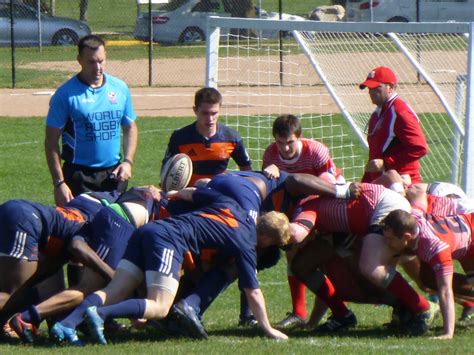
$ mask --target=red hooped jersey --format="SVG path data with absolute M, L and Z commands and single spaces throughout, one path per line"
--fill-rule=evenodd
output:
M 369 160 L 376 159 L 383 159 L 385 170 L 394 169 L 400 174 L 406 174 L 410 175 L 412 183 L 417 183 L 421 182 L 419 159 L 428 153 L 428 148 L 427 143 L 416 114 L 398 95 L 394 95 L 372 114 L 369 121 L 367 139 L 369 147 Z M 364 182 L 371 182 L 382 174 L 380 173 L 365 173 L 362 180 Z
M 263 169 L 270 165 L 274 164 L 281 170 L 291 173 L 304 173 L 318 176 L 323 173 L 327 172 L 333 175 L 337 178 L 340 174 L 340 172 L 336 167 L 330 156 L 329 150 L 323 143 L 309 139 L 301 138 L 300 140 L 302 145 L 301 150 L 298 156 L 290 160 L 282 159 L 279 153 L 277 144 L 273 143 L 268 146 L 264 153 L 263 160 Z
M 371 218 L 379 200 L 386 188 L 381 185 L 360 183 L 361 194 L 358 199 L 351 200 L 331 198 L 325 198 L 312 197 L 302 201 L 301 205 L 297 208 L 293 221 L 303 226 L 309 230 L 314 227 L 321 232 L 341 232 L 358 234 L 363 235 L 367 233 L 371 222 Z
M 434 270 L 437 276 L 448 275 L 453 273 L 453 259 L 461 259 L 474 256 L 474 241 L 472 235 L 472 230 L 474 218 L 473 214 L 442 217 L 425 214 L 420 210 L 415 208 L 411 214 L 416 218 L 419 231 L 417 235 L 417 242 L 415 249 L 418 256 L 421 260 L 429 264 Z
M 181 153 L 187 154 L 193 162 L 193 174 L 189 185 L 192 186 L 197 179 L 204 178 L 209 178 L 226 171 L 230 157 L 236 162 L 239 167 L 246 167 L 251 165 L 250 159 L 246 151 L 239 133 L 228 127 L 218 124 L 216 134 L 208 139 L 199 134 L 196 128 L 196 122 L 173 132 L 171 136 L 163 162 L 163 166 L 167 160 L 176 154 Z
M 456 202 L 459 200 L 455 198 L 436 196 L 427 194 L 427 209 L 426 213 L 431 215 L 440 216 L 447 216 L 459 214 L 457 207 L 459 206 Z

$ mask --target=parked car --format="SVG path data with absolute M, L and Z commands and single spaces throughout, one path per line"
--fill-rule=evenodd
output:
M 172 0 L 167 4 L 163 5 L 160 10 L 152 11 L 153 35 L 154 41 L 166 43 L 189 43 L 203 41 L 205 40 L 206 20 L 208 16 L 224 16 L 229 17 L 231 13 L 226 13 L 221 0 L 208 0 L 204 1 L 198 0 Z M 148 40 L 149 12 L 138 12 L 134 34 L 137 39 L 144 40 Z
M 188 43 L 204 41 L 206 37 L 207 16 L 215 16 L 230 17 L 231 13 L 226 11 L 222 0 L 172 0 L 167 4 L 163 5 L 159 10 L 152 10 L 153 36 L 153 40 L 157 42 L 168 43 Z M 142 40 L 148 40 L 149 13 L 145 11 L 138 11 L 134 34 L 135 38 Z M 260 14 L 261 18 L 272 19 L 278 19 L 280 14 L 273 12 L 268 13 L 264 10 L 260 10 Z M 305 20 L 302 17 L 286 14 L 281 17 L 285 20 Z M 269 37 L 274 37 L 278 35 L 278 31 L 266 31 L 263 36 Z
M 41 18 L 41 39 L 43 45 L 70 45 L 77 44 L 80 38 L 91 33 L 90 28 L 83 22 L 71 19 L 51 16 L 44 14 L 40 14 Z M 35 9 L 22 3 L 14 2 L 13 7 L 15 44 L 20 46 L 39 45 L 38 26 L 38 16 Z M 0 0 L 0 46 L 10 45 L 11 39 L 10 8 L 10 0 Z
M 355 21 L 394 22 L 413 22 L 417 20 L 416 11 L 416 0 L 372 0 L 372 12 L 371 9 L 371 4 L 370 0 L 347 0 L 346 5 L 346 21 Z M 466 22 L 474 21 L 474 0 L 419 0 L 419 20 L 423 22 L 445 22 L 449 21 Z

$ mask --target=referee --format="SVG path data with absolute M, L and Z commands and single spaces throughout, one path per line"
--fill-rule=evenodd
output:
M 79 40 L 77 60 L 81 66 L 81 71 L 62 85 L 52 97 L 46 121 L 45 149 L 47 162 L 51 173 L 56 205 L 63 206 L 75 196 L 87 191 L 100 191 L 125 190 L 129 179 L 132 175 L 133 161 L 137 145 L 137 134 L 136 118 L 128 87 L 123 81 L 105 73 L 106 54 L 104 41 L 96 35 L 89 35 Z M 123 130 L 123 153 L 121 153 L 121 130 Z M 61 160 L 65 161 L 61 168 Z M 62 146 L 60 150 L 60 138 Z

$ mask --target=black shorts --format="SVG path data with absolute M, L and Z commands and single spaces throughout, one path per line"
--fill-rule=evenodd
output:
M 92 168 L 80 165 L 65 162 L 63 165 L 63 173 L 65 182 L 71 190 L 73 195 L 76 196 L 84 192 L 97 191 L 112 191 L 117 190 L 121 192 L 126 191 L 129 182 L 120 182 L 111 177 L 112 172 L 120 163 L 114 166 L 106 168 Z

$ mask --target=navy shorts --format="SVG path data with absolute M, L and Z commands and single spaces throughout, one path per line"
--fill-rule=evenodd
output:
M 19 259 L 25 259 L 31 261 L 38 261 L 38 243 L 42 230 L 42 223 L 36 209 L 27 204 L 17 200 L 11 200 L 0 206 L 0 255 L 5 256 L 10 256 Z
M 138 267 L 145 273 L 147 271 L 155 271 L 167 276 L 171 276 L 175 279 L 179 281 L 180 277 L 180 270 L 183 258 L 182 251 L 180 253 L 172 241 L 173 238 L 179 238 L 179 232 L 169 224 L 149 223 L 137 230 L 132 237 L 129 242 L 124 258 Z
M 106 207 L 101 209 L 92 220 L 85 236 L 88 244 L 104 262 L 108 264 L 111 268 L 115 269 L 124 254 L 131 236 L 137 230 L 134 226 L 125 220 L 111 209 Z
M 64 162 L 63 167 L 63 171 L 64 179 L 74 196 L 77 196 L 85 192 L 96 191 L 112 191 L 117 190 L 121 192 L 126 191 L 129 182 L 120 182 L 110 175 L 120 163 L 112 167 L 104 168 L 92 168 L 75 164 Z

